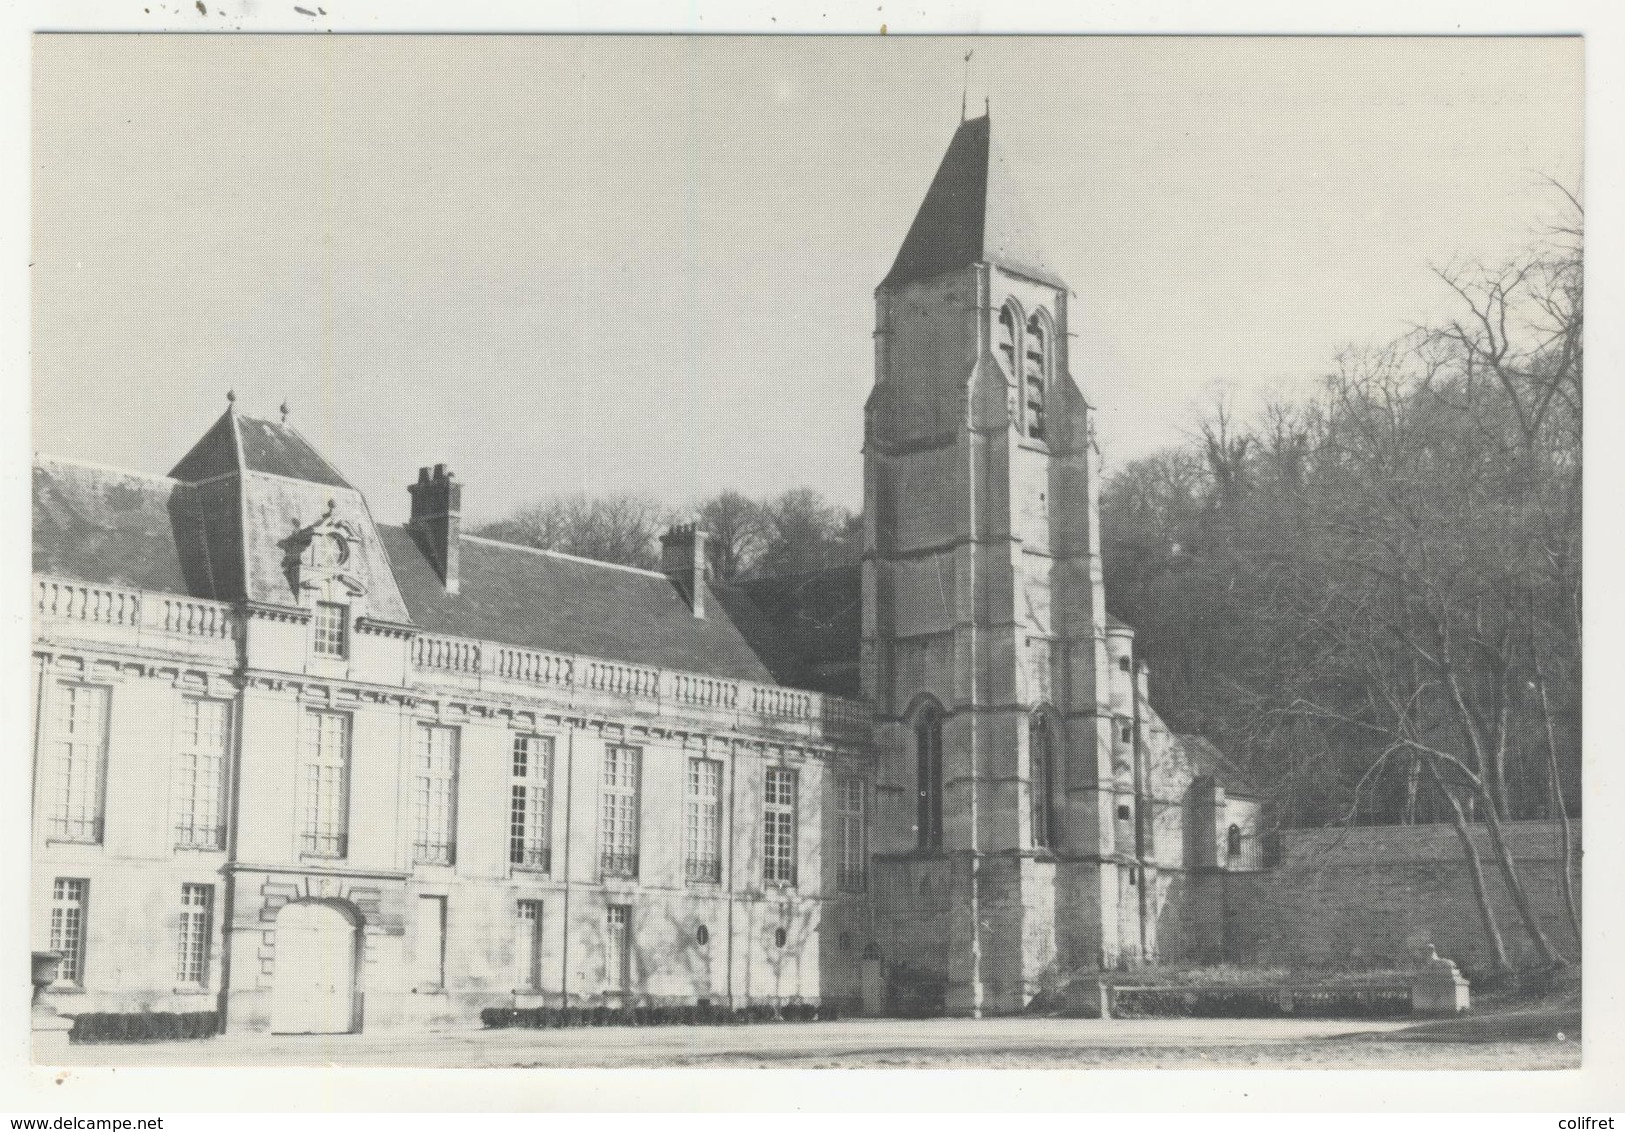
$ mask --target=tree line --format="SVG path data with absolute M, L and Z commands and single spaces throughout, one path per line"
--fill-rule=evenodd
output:
M 1248 761 L 1283 824 L 1446 822 L 1457 830 L 1496 966 L 1506 967 L 1506 950 L 1486 892 L 1485 867 L 1500 872 L 1537 955 L 1551 963 L 1561 960 L 1531 908 L 1506 840 L 1505 822 L 1539 817 L 1560 822 L 1565 859 L 1572 860 L 1567 820 L 1580 811 L 1581 547 L 1583 292 L 1580 206 L 1565 194 L 1573 215 L 1515 263 L 1457 266 L 1435 273 L 1454 296 L 1456 314 L 1380 347 L 1348 350 L 1311 397 L 1273 403 L 1246 420 L 1221 401 L 1185 443 L 1123 467 L 1102 491 L 1103 566 L 1114 611 L 1134 626 L 1175 730 L 1201 732 Z M 1580 918 L 1567 869 L 1562 892 L 1577 938 Z M 1481 825 L 1490 850 L 1486 866 L 1471 834 Z
M 676 521 L 695 521 L 707 535 L 712 576 L 724 581 L 793 574 L 858 562 L 862 556 L 862 515 L 830 502 L 809 488 L 796 488 L 766 499 L 754 499 L 729 490 L 685 508 L 676 508 L 642 496 L 628 494 L 605 497 L 574 495 L 545 499 L 471 531 L 476 535 L 647 569 L 659 569 L 661 557 L 659 537 Z

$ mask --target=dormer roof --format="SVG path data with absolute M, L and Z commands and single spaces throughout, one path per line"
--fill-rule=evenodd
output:
M 198 483 L 233 472 L 254 471 L 331 487 L 347 488 L 351 486 L 296 429 L 284 422 L 274 422 L 239 414 L 234 406 L 226 411 L 170 472 L 171 478 L 188 483 Z

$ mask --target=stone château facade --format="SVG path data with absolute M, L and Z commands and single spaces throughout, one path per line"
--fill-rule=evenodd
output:
M 877 298 L 876 383 L 865 413 L 865 539 L 863 565 L 732 585 L 709 577 L 703 530 L 672 529 L 657 573 L 463 535 L 461 485 L 442 465 L 418 472 L 406 526 L 375 524 L 366 501 L 292 425 L 229 409 L 164 478 L 39 457 L 35 469 L 33 944 L 66 954 L 54 993 L 60 1012 L 220 1009 L 228 1029 L 325 1032 L 470 1019 L 484 1006 L 572 1003 L 842 1001 L 875 1009 L 881 973 L 940 980 L 950 1013 L 1017 1012 L 1060 970 L 1221 954 L 1224 872 L 1258 867 L 1258 808 L 1211 744 L 1171 735 L 1151 708 L 1131 629 L 1108 616 L 1099 562 L 1098 469 L 1090 412 L 1070 366 L 1071 296 L 1019 219 L 987 117 L 962 123 Z

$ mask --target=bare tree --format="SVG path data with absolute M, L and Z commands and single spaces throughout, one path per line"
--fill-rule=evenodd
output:
M 766 549 L 769 534 L 768 525 L 762 505 L 735 491 L 726 491 L 703 502 L 697 509 L 700 525 L 710 536 L 709 549 L 712 571 L 717 578 L 728 581 L 751 574 Z
M 667 509 L 653 500 L 633 495 L 619 495 L 598 499 L 576 495 L 549 499 L 524 508 L 509 517 L 486 524 L 473 533 L 503 541 L 557 551 L 591 559 L 650 569 L 660 566 L 657 539 L 670 517 Z

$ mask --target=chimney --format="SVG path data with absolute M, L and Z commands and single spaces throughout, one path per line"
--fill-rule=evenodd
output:
M 410 529 L 419 536 L 443 581 L 447 593 L 458 594 L 459 587 L 461 486 L 443 464 L 420 468 L 417 482 L 408 487 L 411 500 Z
M 696 522 L 674 524 L 661 538 L 662 550 L 662 570 L 677 586 L 697 618 L 705 618 L 705 580 L 708 574 L 707 534 L 699 528 Z

